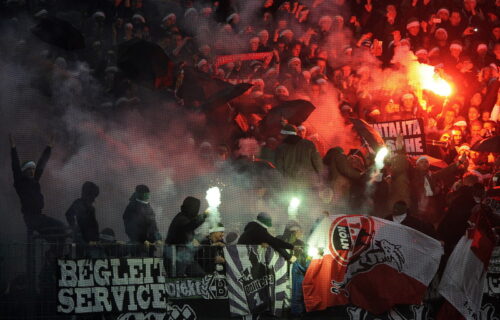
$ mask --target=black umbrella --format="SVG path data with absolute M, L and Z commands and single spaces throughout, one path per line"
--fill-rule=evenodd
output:
M 479 141 L 473 145 L 471 149 L 475 151 L 482 152 L 487 152 L 500 153 L 500 136 L 496 136 L 490 137 Z
M 367 142 L 370 148 L 372 148 L 376 152 L 378 148 L 384 146 L 385 142 L 377 131 L 368 123 L 362 119 L 350 118 L 350 120 L 353 124 L 353 127 L 357 134 Z
M 241 84 L 227 86 L 221 90 L 211 95 L 207 100 L 201 107 L 201 108 L 205 110 L 209 110 L 218 106 L 225 104 L 234 99 L 240 96 L 252 87 L 254 85 L 247 83 L 239 83 Z
M 76 50 L 85 48 L 85 39 L 81 32 L 70 23 L 64 20 L 54 17 L 48 17 L 40 20 L 40 22 L 30 30 L 33 34 L 43 41 L 52 45 L 68 50 Z
M 127 77 L 131 79 L 149 86 L 153 85 L 157 88 L 161 86 L 169 86 L 173 84 L 173 64 L 162 48 L 156 44 L 142 39 L 134 38 L 118 45 L 117 60 L 117 65 Z
M 286 119 L 288 123 L 298 126 L 304 122 L 315 109 L 315 106 L 309 101 L 298 99 L 300 100 L 294 100 L 286 101 L 271 109 L 261 122 L 261 131 L 270 136 L 277 135 L 281 129 L 281 123 L 282 119 Z

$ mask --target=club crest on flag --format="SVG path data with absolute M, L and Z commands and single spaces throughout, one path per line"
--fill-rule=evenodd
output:
M 378 264 L 384 263 L 388 263 L 395 267 L 398 272 L 401 272 L 405 261 L 403 254 L 400 249 L 402 247 L 391 243 L 386 239 L 374 241 L 374 247 L 364 252 L 349 261 L 349 269 L 345 276 L 344 280 L 341 282 L 332 281 L 332 285 L 331 292 L 337 294 L 342 292 L 348 297 L 348 292 L 343 289 L 348 285 L 352 278 L 361 273 L 364 273 L 369 271 Z
M 371 217 L 359 215 L 353 215 L 351 216 L 341 216 L 335 219 L 332 224 L 330 230 L 330 251 L 335 261 L 339 264 L 346 267 L 350 261 L 359 255 L 370 246 L 373 237 L 374 229 L 374 223 Z

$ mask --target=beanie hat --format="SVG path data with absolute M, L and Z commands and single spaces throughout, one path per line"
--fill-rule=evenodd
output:
M 176 15 L 173 13 L 171 13 L 167 15 L 162 19 L 162 22 L 164 22 L 168 20 L 169 19 L 176 19 Z
M 135 189 L 135 193 L 136 199 L 142 202 L 147 203 L 149 200 L 149 192 L 150 192 L 149 188 L 145 185 L 137 185 Z
M 446 29 L 442 28 L 438 28 L 435 32 L 435 34 L 439 32 L 439 33 L 443 33 L 447 36 L 445 37 L 448 38 L 448 33 Z
M 256 220 L 254 221 L 256 222 L 262 226 L 267 229 L 267 228 L 272 227 L 272 219 L 270 215 L 268 213 L 264 212 L 260 212 L 258 215 Z
M 209 63 L 207 61 L 206 59 L 202 59 L 198 62 L 197 67 L 200 68 L 205 65 Z
M 441 12 L 446 14 L 449 15 L 450 13 L 448 9 L 446 8 L 440 8 L 437 12 L 437 14 L 440 14 Z
M 286 135 L 297 135 L 297 129 L 294 125 L 290 124 L 286 124 L 282 129 L 280 132 L 281 134 Z
M 33 161 L 27 161 L 23 163 L 21 167 L 21 171 L 24 171 L 28 169 L 33 168 L 33 169 L 36 168 L 36 163 Z
M 463 48 L 463 47 L 460 42 L 453 42 L 450 46 L 449 48 L 452 49 L 462 50 Z
M 420 23 L 418 19 L 413 17 L 409 19 L 407 24 L 406 27 L 408 29 L 412 27 L 419 27 L 420 25 Z
M 417 163 L 424 160 L 430 161 L 429 160 L 427 156 L 419 156 L 421 157 L 417 158 L 416 163 Z
M 218 223 L 217 225 L 209 229 L 209 233 L 220 232 L 224 232 L 225 230 L 224 225 L 222 223 Z
M 141 15 L 139 14 L 135 14 L 132 16 L 132 20 L 138 20 L 142 23 L 145 24 L 146 22 L 145 18 Z
M 96 12 L 91 16 L 95 19 L 98 18 L 105 19 L 105 15 L 102 11 L 98 11 Z

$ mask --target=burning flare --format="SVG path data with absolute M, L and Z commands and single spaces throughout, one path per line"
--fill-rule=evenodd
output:
M 288 208 L 288 213 L 289 217 L 293 219 L 296 218 L 299 206 L 300 206 L 301 201 L 299 198 L 295 197 L 293 197 L 290 202 Z
M 211 213 L 216 212 L 218 212 L 218 208 L 221 203 L 221 196 L 220 189 L 217 187 L 212 187 L 207 190 L 206 195 L 206 199 L 209 205 L 208 209 Z
M 449 83 L 439 76 L 441 75 L 436 72 L 434 67 L 426 64 L 419 64 L 418 68 L 418 72 L 419 80 L 422 89 L 431 91 L 440 96 L 447 97 L 452 93 L 452 89 Z
M 209 213 L 208 219 L 204 225 L 208 224 L 208 228 L 212 228 L 216 227 L 221 220 L 220 216 L 219 207 L 221 203 L 221 193 L 219 187 L 212 187 L 207 190 L 205 199 L 207 200 L 208 204 L 207 212 Z

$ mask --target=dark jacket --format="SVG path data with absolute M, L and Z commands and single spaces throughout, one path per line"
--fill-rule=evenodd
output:
M 171 245 L 184 245 L 190 243 L 194 238 L 194 231 L 206 220 L 207 214 L 197 215 L 200 207 L 200 200 L 193 197 L 187 197 L 184 201 L 181 207 L 181 212 L 175 216 L 169 227 L 165 243 Z
M 405 218 L 401 223 L 401 224 L 409 227 L 425 234 L 435 239 L 437 239 L 437 234 L 434 228 L 431 224 L 418 219 L 410 214 L 407 214 Z M 389 221 L 394 221 L 393 216 L 392 214 L 385 219 L 391 220 Z
M 217 256 L 225 257 L 224 256 L 223 246 L 213 245 L 208 238 L 200 242 L 200 248 L 197 253 L 196 258 L 197 262 L 203 269 L 207 274 L 215 272 L 217 264 L 215 262 L 216 255 Z M 223 270 L 217 271 L 221 273 L 225 273 L 225 264 L 220 264 Z
M 291 255 L 284 249 L 294 249 L 294 246 L 278 238 L 274 237 L 262 226 L 258 222 L 252 221 L 246 225 L 243 233 L 238 240 L 238 244 L 251 245 L 259 245 L 263 243 L 267 243 L 282 256 L 287 260 L 291 259 Z
M 21 210 L 24 215 L 30 215 L 41 214 L 44 207 L 44 198 L 42 194 L 39 181 L 42 175 L 44 169 L 50 157 L 51 149 L 48 145 L 38 161 L 33 179 L 22 175 L 18 154 L 16 148 L 12 148 L 11 151 L 12 168 L 14 179 L 14 186 L 21 202 Z
M 72 229 L 76 231 L 81 237 L 83 241 L 87 243 L 91 241 L 99 241 L 100 236 L 99 231 L 99 226 L 95 216 L 95 209 L 92 204 L 87 202 L 80 198 L 80 199 L 75 200 L 71 206 L 67 211 L 65 215 L 68 223 Z
M 134 194 L 131 198 L 129 203 L 123 215 L 124 224 L 126 233 L 132 242 L 142 243 L 145 241 L 154 242 L 161 239 L 157 226 L 155 218 L 155 214 L 150 204 L 142 203 L 136 199 Z

